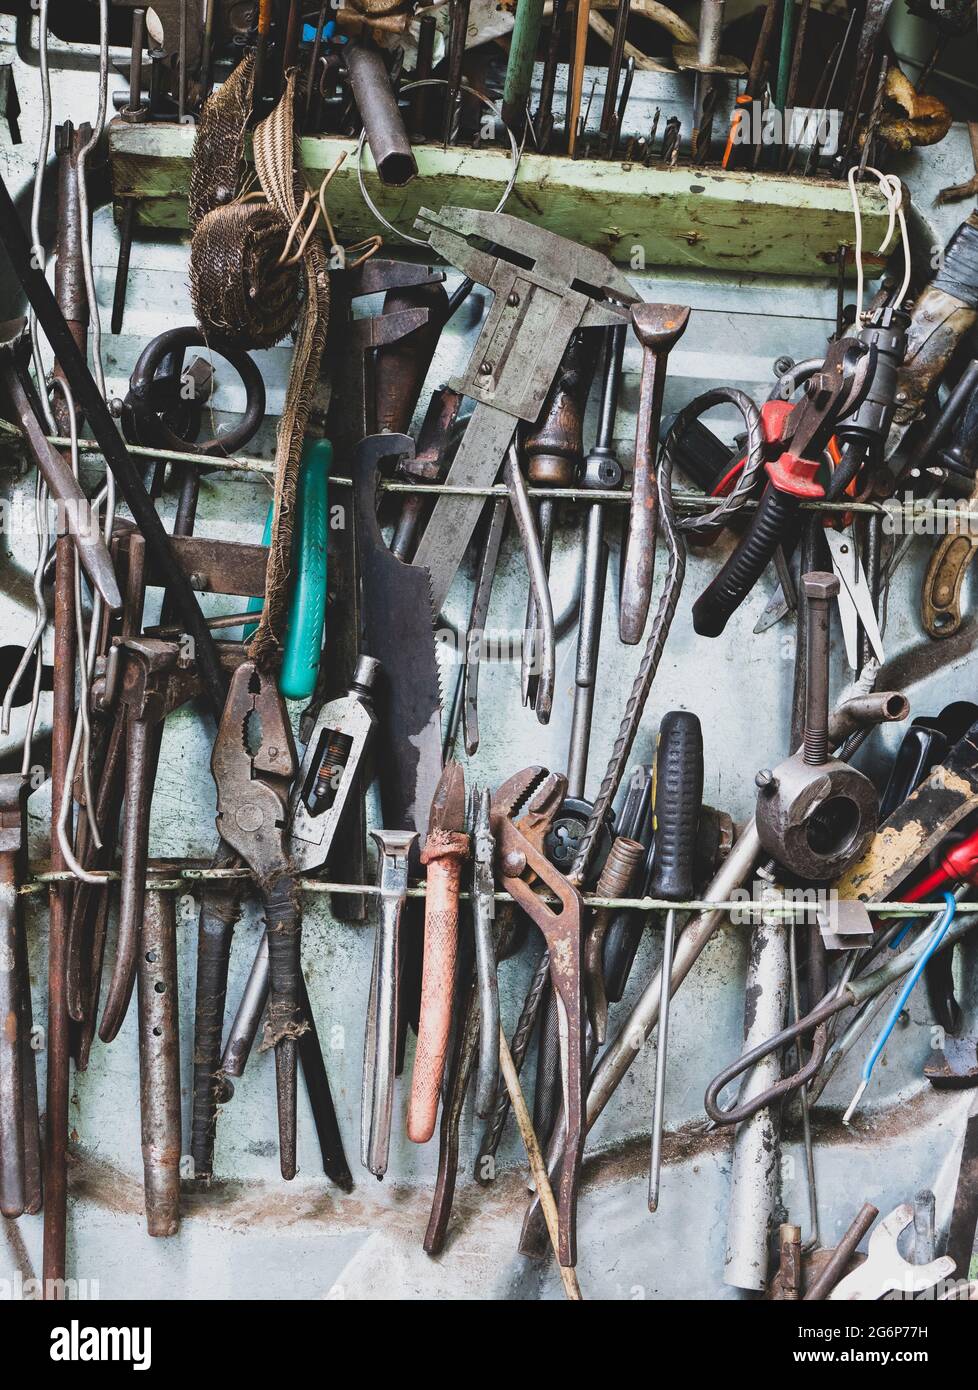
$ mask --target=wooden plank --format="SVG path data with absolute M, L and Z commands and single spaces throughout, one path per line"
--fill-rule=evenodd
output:
M 755 172 L 652 167 L 526 153 L 506 211 L 607 253 L 615 261 L 636 270 L 656 266 L 782 275 L 825 276 L 834 268 L 840 243 L 851 247 L 855 231 L 847 185 Z M 187 226 L 186 198 L 194 130 L 174 124 L 131 125 L 116 119 L 109 129 L 115 200 L 138 199 L 137 222 L 148 229 L 181 229 Z M 436 209 L 449 203 L 491 210 L 509 176 L 510 156 L 500 150 L 416 146 L 419 176 L 402 189 L 383 189 L 371 171 L 366 177 L 368 191 L 391 222 L 409 233 L 420 206 Z M 302 155 L 309 183 L 315 187 L 342 151 L 348 157 L 329 187 L 329 208 L 338 233 L 348 244 L 380 229 L 360 196 L 356 174 L 356 141 L 316 135 L 302 140 Z M 859 194 L 864 228 L 864 247 L 876 248 L 888 226 L 884 199 L 875 187 L 861 185 Z M 400 253 L 405 244 L 385 233 L 386 243 Z

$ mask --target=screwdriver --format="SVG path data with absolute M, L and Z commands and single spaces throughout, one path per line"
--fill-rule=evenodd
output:
M 703 780 L 703 740 L 699 718 L 688 711 L 669 711 L 662 718 L 657 740 L 654 791 L 654 848 L 651 896 L 672 901 L 684 901 L 692 896 L 694 855 L 702 802 Z M 676 932 L 676 909 L 669 909 L 666 916 L 661 973 L 662 988 L 660 997 L 648 1199 L 649 1211 L 656 1212 L 659 1195 L 671 981 Z

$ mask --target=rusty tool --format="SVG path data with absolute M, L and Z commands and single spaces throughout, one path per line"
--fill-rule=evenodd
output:
M 299 1003 L 307 1029 L 298 1037 L 298 1057 L 305 1081 L 325 1174 L 344 1191 L 353 1190 L 353 1180 L 346 1160 L 328 1076 L 304 977 L 299 975 Z M 223 1054 L 220 1054 L 220 1034 L 216 1040 L 220 1065 L 215 1075 L 216 1103 L 232 1099 L 234 1079 L 243 1075 L 267 1004 L 269 989 L 268 938 L 266 930 L 263 935 L 235 1016 L 230 1027 Z M 212 1162 L 212 1140 L 207 1162 Z M 207 1116 L 211 1126 L 217 1114 Z
M 254 662 L 246 661 L 234 672 L 213 750 L 211 766 L 218 792 L 217 826 L 219 833 L 253 871 L 264 901 L 269 942 L 270 994 L 263 1047 L 275 1049 L 281 1172 L 288 1181 L 296 1175 L 296 1103 L 297 1039 L 306 1028 L 300 1002 L 301 912 L 286 842 L 289 789 L 296 772 L 296 755 L 285 705 L 273 678 L 259 671 Z
M 463 69 L 468 31 L 471 0 L 451 0 L 448 52 L 447 84 L 444 107 L 443 130 L 443 144 L 448 145 L 456 138 L 458 121 L 460 117 L 462 97 Z
M 137 960 L 145 892 L 151 802 L 164 718 L 201 691 L 197 671 L 180 664 L 182 650 L 178 643 L 142 637 L 124 639 L 120 644 L 123 663 L 119 699 L 125 713 L 126 742 L 124 814 L 122 832 L 122 876 L 116 953 L 99 1029 L 101 1040 L 109 1043 L 117 1034 L 127 1012 L 137 974 Z
M 473 922 L 479 1014 L 479 1042 L 475 1105 L 477 1116 L 486 1117 L 493 1103 L 498 1079 L 498 1060 L 499 1004 L 496 959 L 494 877 L 495 844 L 491 827 L 491 796 L 488 788 L 474 788 L 472 796 L 473 853 Z
M 376 830 L 371 832 L 379 851 L 378 878 L 380 889 L 380 919 L 377 927 L 366 1022 L 363 1070 L 361 1120 L 361 1162 L 380 1180 L 386 1174 L 389 1157 L 398 1031 L 398 978 L 400 971 L 401 918 L 408 884 L 409 859 L 415 847 L 417 832 Z
M 534 131 L 538 152 L 546 153 L 553 134 L 554 122 L 553 106 L 557 71 L 560 55 L 565 20 L 569 6 L 569 0 L 554 0 L 541 81 L 538 107 L 534 119 Z
M 617 118 L 617 99 L 619 82 L 625 47 L 630 9 L 630 0 L 619 0 L 616 10 L 612 41 L 608 64 L 599 128 L 606 151 L 613 151 L 618 136 L 620 123 Z
M 198 930 L 193 1063 L 193 1093 L 190 1152 L 193 1160 L 195 1178 L 208 1179 L 212 1174 L 218 1104 L 222 1089 L 221 1046 L 233 930 L 240 915 L 241 902 L 246 886 L 242 881 L 222 884 L 219 880 L 204 883 L 201 894 Z M 228 868 L 239 864 L 237 853 L 222 840 L 214 861 L 216 868 Z
M 466 813 L 464 774 L 459 764 L 451 760 L 444 768 L 433 799 L 421 861 L 427 869 L 421 1008 L 407 1124 L 408 1137 L 415 1143 L 427 1143 L 434 1131 L 451 1027 L 458 945 L 459 888 L 462 866 L 469 853 L 469 837 L 465 832 Z
M 397 475 L 401 480 L 418 483 L 440 482 L 446 467 L 446 458 L 459 415 L 463 397 L 458 392 L 442 386 L 432 393 L 424 418 L 418 430 L 414 456 L 403 456 L 398 462 Z M 391 552 L 400 560 L 410 561 L 413 555 L 417 535 L 426 511 L 432 505 L 419 490 L 405 497 L 390 545 Z M 502 513 L 506 512 L 505 503 L 500 502 Z
M 738 77 L 747 73 L 747 66 L 738 58 L 721 54 L 720 49 L 724 18 L 725 0 L 701 0 L 697 44 L 674 44 L 673 55 L 676 66 L 682 72 L 691 71 L 695 74 L 691 147 L 694 162 L 702 162 L 709 158 L 711 131 L 718 93 L 716 82 L 719 75 Z
M 495 793 L 491 806 L 491 825 L 496 839 L 501 883 L 540 930 L 549 950 L 549 978 L 557 999 L 560 1034 L 560 1057 L 566 1121 L 566 1147 L 559 1188 L 559 1263 L 565 1267 L 576 1264 L 576 1202 L 584 1135 L 583 1113 L 584 1099 L 585 1018 L 582 922 L 582 900 L 579 891 L 552 866 L 540 846 L 564 800 L 567 779 L 536 766 L 510 777 Z M 534 882 L 558 901 L 559 911 L 533 889 Z
M 176 932 L 174 894 L 148 886 L 142 924 L 137 975 L 138 987 L 140 1099 L 146 1221 L 150 1236 L 171 1236 L 179 1229 L 181 1134 L 181 1108 Z
M 18 774 L 0 775 L 0 1215 L 14 1219 L 28 1210 L 37 1211 L 40 1183 L 36 1074 L 31 1039 L 29 981 L 27 977 L 26 942 L 17 890 L 25 868 L 27 780 Z
M 69 120 L 55 129 L 55 149 L 58 161 L 58 240 L 55 267 L 55 290 L 57 301 L 62 308 L 71 333 L 82 351 L 86 351 L 90 315 L 85 280 L 78 156 L 89 145 L 92 138 L 92 127 L 85 122 L 76 129 Z M 53 405 L 56 423 L 63 434 L 69 434 L 69 405 L 64 393 L 59 391 Z M 55 377 L 63 377 L 59 363 L 54 364 Z M 124 239 L 120 251 L 120 258 L 126 254 L 126 244 Z M 131 201 L 127 200 L 124 215 L 124 225 Z
M 43 1183 L 44 1196 L 43 1273 L 45 1294 L 52 1299 L 64 1298 L 67 1241 L 67 1180 L 70 1066 L 70 1027 L 66 995 L 67 935 L 70 894 L 69 884 L 56 882 L 50 891 L 48 970 L 47 1057 Z M 62 531 L 56 541 L 54 611 L 54 678 L 52 699 L 51 808 L 51 864 L 57 870 L 67 867 L 57 835 L 62 798 L 70 794 L 66 778 L 73 720 L 76 654 L 74 599 L 74 559 L 71 539 Z
M 572 797 L 584 797 L 601 634 L 608 561 L 608 547 L 605 537 L 604 504 L 592 501 L 586 508 L 582 584 L 575 673 L 574 695 L 567 765 L 568 791 Z M 614 450 L 614 434 L 626 333 L 624 324 L 605 330 L 605 354 L 596 440 L 584 461 L 580 487 L 593 490 L 617 489 L 622 483 L 623 471 Z
M 446 320 L 448 298 L 441 280 L 434 279 L 420 284 L 388 289 L 384 298 L 381 318 L 392 324 L 401 321 L 397 316 L 425 310 L 426 318 L 421 325 L 382 344 L 377 348 L 373 362 L 373 385 L 375 396 L 374 421 L 367 433 L 388 431 L 396 433 L 409 430 L 425 379 Z
M 586 992 L 590 1021 L 598 1044 L 605 1042 L 608 1014 L 608 1000 L 604 977 L 604 943 L 611 920 L 611 909 L 600 907 L 594 910 L 593 921 L 588 932 L 585 947 Z M 627 897 L 645 860 L 646 849 L 640 842 L 620 834 L 613 841 L 595 889 L 597 897 Z
M 85 573 L 109 609 L 114 611 L 121 607 L 122 599 L 108 550 L 100 531 L 97 517 L 68 464 L 46 438 L 27 365 L 30 357 L 30 334 L 26 319 L 17 319 L 0 324 L 0 381 L 10 403 L 15 421 L 23 434 L 32 458 L 48 487 L 49 493 L 59 507 Z
M 865 106 L 867 95 L 875 89 L 875 83 L 869 80 L 877 60 L 885 27 L 893 0 L 867 0 L 858 34 L 854 64 L 850 77 L 839 129 L 838 152 L 833 162 L 834 168 L 844 171 L 849 165 L 857 134 L 860 116 Z
M 132 514 L 146 540 L 148 551 L 161 571 L 170 575 L 173 597 L 189 635 L 194 639 L 196 659 L 207 697 L 215 716 L 222 709 L 226 687 L 214 640 L 189 580 L 176 561 L 166 532 L 134 462 L 121 439 L 104 400 L 62 312 L 46 280 L 43 269 L 37 265 L 5 181 L 0 176 L 0 240 L 15 276 L 29 301 L 68 382 L 77 407 L 82 411 Z M 117 594 L 110 608 L 122 602 Z
M 379 49 L 366 42 L 348 42 L 343 50 L 354 97 L 379 177 L 385 185 L 400 187 L 411 181 L 419 171 L 384 59 Z
M 622 561 L 619 618 L 619 634 L 622 642 L 633 646 L 642 640 L 650 604 L 655 557 L 655 540 L 657 524 L 657 490 L 655 472 L 668 354 L 687 328 L 690 312 L 689 307 L 669 304 L 638 304 L 631 307 L 632 326 L 644 350 L 637 421 L 635 457 L 628 525 Z
M 949 1277 L 955 1270 L 955 1260 L 945 1255 L 925 1264 L 913 1264 L 901 1255 L 897 1245 L 900 1236 L 913 1222 L 913 1206 L 904 1202 L 882 1219 L 869 1238 L 866 1261 L 839 1282 L 827 1296 L 830 1301 L 855 1300 L 878 1300 L 891 1291 L 906 1295 L 922 1292 Z
M 528 482 L 545 488 L 566 487 L 573 484 L 583 456 L 583 420 L 595 367 L 599 338 L 595 332 L 579 332 L 571 339 L 536 426 L 525 436 L 523 446 Z M 545 567 L 550 568 L 556 502 L 553 498 L 542 498 L 537 507 L 537 524 Z M 540 676 L 532 668 L 534 651 L 524 647 L 521 677 L 523 703 L 536 707 Z M 524 628 L 528 636 L 536 633 L 538 620 L 536 600 L 531 586 Z
M 816 1276 L 807 1284 L 802 1301 L 821 1301 L 827 1298 L 833 1288 L 846 1273 L 861 1240 L 872 1226 L 879 1214 L 878 1208 L 866 1202 L 847 1229 L 839 1243 L 830 1253 Z

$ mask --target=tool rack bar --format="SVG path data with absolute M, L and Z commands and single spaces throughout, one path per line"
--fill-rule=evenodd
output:
M 588 907 L 626 909 L 642 912 L 690 911 L 715 911 L 736 912 L 765 918 L 769 915 L 789 917 L 797 913 L 811 913 L 812 901 L 775 900 L 756 903 L 739 900 L 719 901 L 691 899 L 680 902 L 652 897 L 610 897 L 584 893 L 583 900 Z M 149 887 L 154 891 L 177 891 L 187 883 L 249 880 L 254 877 L 248 869 L 218 869 L 207 867 L 168 865 L 149 870 Z M 944 902 L 909 902 L 894 900 L 863 904 L 869 912 L 884 916 L 929 916 L 944 909 Z M 299 891 L 307 893 L 357 893 L 375 897 L 381 897 L 381 889 L 375 884 L 350 884 L 303 877 L 296 880 Z M 43 893 L 52 883 L 73 881 L 70 871 L 39 870 L 17 890 L 23 896 L 33 896 Z M 93 876 L 107 883 L 118 882 L 121 874 L 117 870 L 93 871 Z M 961 900 L 958 905 L 960 913 L 978 912 L 978 901 Z M 408 897 L 424 899 L 427 890 L 423 884 L 407 889 Z M 500 902 L 515 901 L 508 892 L 496 891 L 493 898 Z M 473 895 L 463 891 L 459 896 L 466 900 Z
M 905 504 L 815 500 L 802 502 L 801 509 L 814 512 L 878 514 L 895 519 L 904 515 L 919 519 L 937 514 L 946 520 L 961 518 L 976 526 L 976 515 L 965 506 L 952 509 L 924 497 Z M 149 447 L 127 445 L 129 452 L 140 457 L 205 467 L 209 470 L 236 470 L 272 477 L 276 471 L 271 461 L 232 456 L 223 458 Z M 474 496 L 492 498 L 509 496 L 506 486 L 470 487 L 380 479 L 380 491 L 403 494 Z M 565 502 L 590 504 L 598 502 L 628 507 L 631 499 L 628 491 L 557 487 L 528 486 L 531 499 L 548 498 Z M 672 494 L 677 510 L 710 512 L 726 500 L 678 490 Z M 81 440 L 78 447 L 82 454 L 99 456 L 102 452 L 94 441 Z M 330 475 L 330 486 L 352 487 L 352 479 L 341 475 Z M 70 447 L 70 439 L 55 435 L 46 438 L 57 447 Z M 743 502 L 744 510 L 756 509 L 758 502 L 752 499 Z

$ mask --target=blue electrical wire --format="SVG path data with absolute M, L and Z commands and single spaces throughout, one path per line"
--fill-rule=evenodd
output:
M 843 1118 L 843 1124 L 848 1125 L 851 1118 L 868 1085 L 872 1072 L 909 997 L 928 962 L 940 945 L 956 915 L 958 902 L 952 893 L 944 892 L 945 910 L 935 925 L 925 947 L 906 980 L 873 1047 L 866 1058 L 861 1075 L 861 1081 Z

